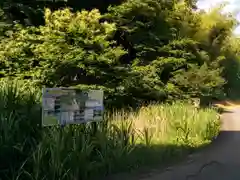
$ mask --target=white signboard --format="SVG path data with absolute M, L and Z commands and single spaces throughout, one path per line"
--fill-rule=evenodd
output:
M 67 88 L 44 88 L 42 91 L 42 125 L 45 126 L 59 125 L 74 124 L 84 123 L 94 121 L 101 121 L 103 118 L 103 108 L 104 110 L 103 101 L 103 91 L 99 90 L 80 91 L 75 89 Z

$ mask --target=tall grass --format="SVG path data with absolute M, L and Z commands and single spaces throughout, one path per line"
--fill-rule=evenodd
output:
M 180 102 L 170 105 L 166 104 L 162 105 L 154 104 L 147 107 L 143 107 L 135 112 L 118 111 L 110 114 L 105 112 L 104 122 L 97 122 L 97 129 L 90 124 L 70 125 L 63 128 L 59 127 L 55 127 L 43 128 L 39 126 L 41 119 L 40 95 L 39 90 L 18 83 L 14 83 L 3 81 L 0 85 L 0 127 L 2 133 L 0 139 L 0 179 L 44 180 L 74 180 L 89 179 L 104 176 L 116 172 L 129 170 L 154 163 L 163 164 L 173 158 L 180 157 L 205 144 L 209 143 L 213 137 L 217 135 L 219 128 L 218 115 L 214 109 L 198 109 L 188 104 L 184 104 Z

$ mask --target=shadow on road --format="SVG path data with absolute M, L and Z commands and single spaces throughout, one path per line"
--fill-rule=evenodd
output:
M 124 171 L 126 173 L 119 173 L 113 174 L 103 178 L 106 180 L 121 180 L 119 179 L 133 180 L 142 178 L 156 171 L 163 170 L 163 168 L 176 163 L 177 162 L 181 161 L 187 158 L 188 155 L 193 153 L 197 151 L 203 150 L 206 146 L 203 146 L 196 148 L 188 146 L 166 145 L 152 145 L 151 147 L 142 145 L 143 146 L 139 145 L 139 146 L 135 148 L 135 150 L 131 152 L 131 154 L 127 157 L 126 158 L 125 162 L 121 160 L 121 165 L 118 170 L 122 171 L 123 172 Z M 102 177 L 98 179 L 103 179 Z

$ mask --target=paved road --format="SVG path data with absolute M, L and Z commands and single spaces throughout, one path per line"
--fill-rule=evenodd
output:
M 151 174 L 146 174 L 142 177 L 138 177 L 124 178 L 126 180 L 130 179 L 143 180 L 240 180 L 240 108 L 233 108 L 230 112 L 223 114 L 221 118 L 222 123 L 221 128 L 221 132 L 218 138 L 210 146 L 200 153 L 189 156 L 187 160 L 175 166 L 160 172 L 157 170 Z

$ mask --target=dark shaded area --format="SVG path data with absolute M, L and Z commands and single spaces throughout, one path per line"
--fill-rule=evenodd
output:
M 137 180 L 142 178 L 144 179 L 146 178 L 150 180 L 152 178 L 156 179 L 161 172 L 164 173 L 170 172 L 168 178 L 165 180 L 169 180 L 171 173 L 171 178 L 175 178 L 181 180 L 209 180 L 213 179 L 226 180 L 230 179 L 237 180 L 240 178 L 239 167 L 240 166 L 239 161 L 240 157 L 239 153 L 239 145 L 237 145 L 238 140 L 240 139 L 240 131 L 221 131 L 217 138 L 213 140 L 211 144 L 206 146 L 201 147 L 197 149 L 185 147 L 182 148 L 178 147 L 160 147 L 155 147 L 146 154 L 146 160 L 148 157 L 150 162 L 159 162 L 152 165 L 154 166 L 141 169 L 141 168 L 132 172 L 126 173 L 117 174 L 113 176 L 106 178 L 106 180 L 118 180 L 122 179 L 129 180 Z M 159 159 L 154 149 L 156 148 L 158 153 L 161 152 L 166 148 L 171 148 L 175 151 L 179 150 L 178 152 L 182 151 L 182 150 L 189 153 L 193 153 L 199 150 L 196 154 L 192 156 L 187 158 L 187 153 L 181 158 L 173 155 L 171 156 L 166 155 L 170 160 L 170 162 L 163 164 L 158 163 L 160 162 L 164 162 L 163 159 Z M 193 164 L 198 164 L 199 169 L 192 171 L 194 170 L 187 166 L 193 166 Z M 183 171 L 184 167 L 190 170 L 187 172 Z M 236 143 L 235 149 L 233 149 L 232 143 Z M 173 164 L 176 164 L 176 170 L 174 169 Z M 143 158 L 139 155 L 139 159 Z M 193 163 L 188 163 L 189 160 Z M 169 165 L 171 168 L 167 168 Z
M 3 8 L 7 15 L 10 20 L 14 21 L 18 20 L 21 24 L 26 25 L 32 25 L 36 26 L 43 25 L 44 23 L 44 8 L 49 8 L 52 10 L 56 10 L 68 7 L 69 8 L 70 8 L 74 11 L 80 11 L 84 9 L 88 10 L 95 9 L 95 8 L 99 9 L 101 13 L 105 13 L 110 5 L 117 5 L 121 4 L 124 0 L 113 0 L 115 1 L 109 0 L 90 0 L 86 1 L 80 0 L 79 1 L 75 0 L 62 1 L 57 0 L 47 1 L 39 0 L 41 1 L 35 0 L 30 1 L 28 0 L 15 0 L 11 1 L 6 1 L 3 3 L 1 3 L 1 8 Z
M 110 175 L 104 178 L 104 180 L 119 180 L 123 179 L 132 180 L 136 180 L 141 178 L 148 177 L 151 172 L 155 170 L 162 170 L 167 167 L 180 162 L 187 158 L 187 156 L 197 151 L 198 152 L 205 149 L 205 148 L 209 146 L 203 146 L 196 148 L 191 147 L 186 145 L 187 146 L 181 145 L 183 146 L 171 145 L 157 145 L 147 146 L 141 145 L 143 146 L 138 146 L 126 159 L 126 161 L 130 161 L 124 163 L 122 168 L 124 169 L 123 173 L 118 173 Z M 99 179 L 101 178 L 95 178 L 97 179 L 95 180 Z
M 115 33 L 114 37 L 112 38 L 116 41 L 117 45 L 122 45 L 125 50 L 127 50 L 128 53 L 125 55 L 121 57 L 120 62 L 122 64 L 130 64 L 136 57 L 136 51 L 133 44 L 128 40 L 128 36 L 126 31 L 119 29 L 115 32 Z
M 235 54 L 232 54 L 229 52 L 230 59 L 227 59 L 221 62 L 221 65 L 225 67 L 223 71 L 223 75 L 228 81 L 224 86 L 225 92 L 226 92 L 229 99 L 234 100 L 239 100 L 240 94 L 239 88 L 240 84 L 240 73 L 239 75 L 240 69 L 240 65 L 239 61 L 236 56 Z

